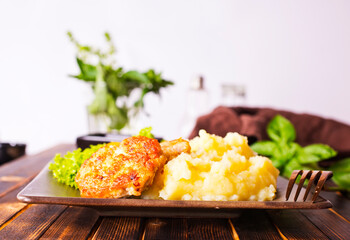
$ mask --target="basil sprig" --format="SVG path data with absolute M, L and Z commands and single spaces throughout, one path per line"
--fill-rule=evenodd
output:
M 321 161 L 336 156 L 337 152 L 329 146 L 324 144 L 313 144 L 303 147 L 295 142 L 296 138 L 296 132 L 292 123 L 287 119 L 280 115 L 276 115 L 269 123 L 267 127 L 267 133 L 271 141 L 258 141 L 251 146 L 252 149 L 259 154 L 269 157 L 273 163 L 275 167 L 279 169 L 282 175 L 289 178 L 293 170 L 324 170 L 317 164 Z M 333 181 L 343 190 L 350 190 L 350 158 L 346 158 L 333 164 L 329 169 L 329 170 L 333 171 Z
M 79 74 L 70 76 L 77 79 L 82 80 L 90 84 L 94 93 L 94 98 L 92 102 L 88 107 L 88 111 L 94 115 L 106 115 L 110 121 L 109 129 L 121 130 L 130 123 L 130 119 L 136 116 L 144 107 L 144 98 L 147 94 L 152 93 L 159 95 L 161 89 L 174 84 L 173 82 L 163 79 L 161 74 L 152 69 L 143 72 L 139 72 L 134 70 L 126 71 L 121 67 L 116 64 L 115 58 L 116 49 L 109 34 L 105 32 L 105 37 L 107 45 L 107 49 L 101 49 L 86 45 L 82 45 L 73 37 L 72 33 L 68 32 L 68 36 L 77 49 L 77 55 L 76 59 L 80 72 Z

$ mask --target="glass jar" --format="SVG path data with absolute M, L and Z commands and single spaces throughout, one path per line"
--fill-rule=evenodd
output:
M 198 76 L 191 81 L 190 86 L 186 94 L 186 104 L 184 116 L 181 122 L 181 127 L 180 125 L 181 132 L 181 136 L 185 137 L 189 136 L 193 129 L 196 123 L 197 118 L 207 113 L 209 109 L 209 94 L 204 85 L 204 80 L 203 76 Z
M 229 83 L 231 84 L 222 84 L 221 87 L 221 105 L 230 107 L 233 106 L 241 106 L 246 104 L 246 86 L 237 84 L 233 84 Z

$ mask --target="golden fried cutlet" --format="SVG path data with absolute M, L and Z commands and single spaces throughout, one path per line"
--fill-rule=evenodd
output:
M 162 143 L 162 148 L 157 140 L 141 136 L 127 138 L 120 143 L 110 143 L 101 148 L 83 163 L 75 179 L 82 197 L 103 198 L 117 198 L 134 195 L 139 196 L 143 190 L 147 189 L 152 183 L 157 170 L 161 170 L 166 162 L 183 152 L 190 152 L 190 147 L 188 141 L 180 139 Z
M 127 138 L 120 143 L 110 143 L 99 149 L 91 158 L 86 160 L 82 165 L 75 179 L 79 188 L 82 197 L 107 198 L 118 198 L 131 195 L 139 196 L 143 190 L 151 185 L 155 174 L 159 167 L 163 166 L 167 159 L 163 154 L 159 143 L 156 139 L 152 139 L 141 136 Z
M 191 148 L 188 141 L 181 138 L 170 141 L 164 141 L 160 143 L 162 150 L 164 154 L 167 158 L 167 161 L 169 161 L 174 158 L 176 157 L 183 152 L 188 153 L 192 152 L 191 151 Z

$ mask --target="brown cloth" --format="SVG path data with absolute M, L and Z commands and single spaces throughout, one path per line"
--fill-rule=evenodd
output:
M 328 119 L 313 115 L 307 114 L 300 114 L 287 111 L 279 110 L 268 108 L 234 107 L 222 107 L 222 106 L 215 109 L 207 115 L 199 117 L 193 130 L 189 137 L 191 139 L 196 136 L 197 136 L 200 129 L 204 129 L 209 133 L 218 135 L 224 137 L 227 132 L 237 132 L 243 135 L 255 138 L 257 140 L 268 140 L 269 138 L 266 132 L 266 128 L 268 123 L 275 115 L 279 114 L 291 121 L 296 130 L 297 137 L 296 142 L 303 146 L 316 143 L 321 143 L 329 145 L 338 152 L 337 158 L 350 157 L 350 126 L 334 120 Z

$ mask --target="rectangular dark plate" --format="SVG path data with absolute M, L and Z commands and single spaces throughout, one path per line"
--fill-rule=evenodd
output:
M 295 202 L 291 200 L 285 201 L 285 193 L 288 180 L 278 176 L 276 200 L 270 201 L 185 201 L 163 200 L 150 200 L 133 198 L 115 199 L 93 198 L 81 198 L 79 191 L 58 182 L 53 177 L 47 166 L 17 195 L 18 200 L 26 203 L 45 204 L 58 204 L 88 207 L 97 210 L 100 215 L 107 216 L 129 216 L 152 217 L 206 217 L 225 218 L 234 217 L 238 214 L 240 209 L 320 209 L 333 207 L 331 202 L 319 196 L 316 202 L 311 202 L 311 193 L 308 198 L 304 203 L 301 199 L 305 189 L 302 189 L 299 200 Z M 294 196 L 295 186 L 290 196 Z

